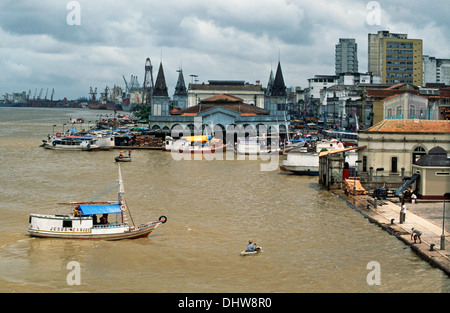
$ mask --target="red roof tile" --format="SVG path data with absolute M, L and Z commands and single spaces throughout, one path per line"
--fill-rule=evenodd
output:
M 201 100 L 202 103 L 215 102 L 221 101 L 228 102 L 243 102 L 243 99 L 233 95 L 227 94 L 218 94 Z
M 201 112 L 208 110 L 213 108 L 220 107 L 240 113 L 242 116 L 247 115 L 268 115 L 268 112 L 260 108 L 247 104 L 243 103 L 243 99 L 232 95 L 224 94 L 220 94 L 202 100 L 199 105 L 189 107 L 185 109 L 172 113 L 173 115 L 194 116 Z
M 385 119 L 366 130 L 366 132 L 389 133 L 445 133 L 450 134 L 450 121 L 446 120 L 430 120 L 408 119 Z
M 400 84 L 393 85 L 385 89 L 397 89 L 402 86 L 406 84 L 404 83 L 398 83 Z

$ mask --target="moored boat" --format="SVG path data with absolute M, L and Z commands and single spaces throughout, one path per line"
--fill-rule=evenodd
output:
M 132 219 L 128 208 L 124 200 L 124 190 L 120 168 L 119 164 L 119 186 L 118 201 L 114 202 L 109 201 L 100 203 L 89 202 L 77 205 L 72 213 L 58 215 L 36 214 L 30 214 L 29 219 L 29 235 L 33 237 L 50 238 L 77 239 L 94 239 L 109 240 L 132 239 L 146 237 L 156 228 L 167 221 L 166 216 L 160 216 L 158 220 L 136 226 L 127 222 L 128 217 Z M 101 215 L 99 222 L 98 215 Z
M 52 136 L 48 135 L 47 140 L 42 140 L 43 144 L 41 146 L 46 149 L 59 150 L 75 150 L 88 151 L 100 149 L 101 150 L 108 150 L 114 148 L 114 136 L 80 136 L 64 135 L 60 133 L 56 133 L 56 135 Z
M 319 175 L 319 152 L 324 149 L 329 150 L 343 149 L 344 147 L 342 143 L 336 140 L 329 140 L 325 141 L 320 141 L 315 144 L 315 148 L 308 143 L 306 141 L 303 146 L 297 147 L 286 153 L 286 159 L 279 165 L 280 171 L 288 171 L 300 175 L 304 175 L 315 176 Z
M 196 154 L 203 154 L 220 153 L 225 151 L 226 147 L 221 139 L 216 138 L 212 136 L 199 135 L 197 136 L 188 136 L 175 140 L 172 137 L 168 136 L 165 139 L 165 146 L 164 150 L 174 152 Z
M 256 137 L 238 138 L 235 148 L 235 152 L 238 154 L 249 155 L 274 154 L 282 154 L 282 150 L 278 144 L 278 140 L 274 140 L 274 138 L 270 137 L 266 137 Z

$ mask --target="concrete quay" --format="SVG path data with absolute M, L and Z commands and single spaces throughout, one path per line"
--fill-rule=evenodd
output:
M 406 203 L 406 215 L 405 222 L 400 224 L 399 221 L 401 206 L 395 199 L 377 200 L 377 208 L 374 207 L 374 198 L 367 195 L 345 195 L 344 190 L 332 190 L 331 192 L 347 202 L 348 205 L 358 211 L 371 222 L 376 224 L 405 243 L 417 254 L 432 265 L 442 270 L 450 277 L 450 227 L 448 219 L 445 222 L 446 226 L 444 231 L 445 239 L 445 250 L 440 250 L 441 244 L 443 209 L 443 201 L 426 202 L 419 200 L 417 204 Z M 422 232 L 421 239 L 422 242 L 411 240 L 412 227 Z M 446 211 L 450 212 L 450 201 L 446 201 Z

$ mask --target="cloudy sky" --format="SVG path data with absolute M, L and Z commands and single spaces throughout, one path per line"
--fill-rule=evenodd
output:
M 42 89 L 56 90 L 54 99 L 88 97 L 90 86 L 100 89 L 117 85 L 124 87 L 123 74 L 128 81 L 133 74 L 143 83 L 145 59 L 150 56 L 155 79 L 161 60 L 170 94 L 173 94 L 178 74 L 176 70 L 182 67 L 186 83 L 191 81 L 191 74 L 198 75 L 199 82 L 221 79 L 242 80 L 252 83 L 259 80 L 266 86 L 271 69 L 275 70 L 280 59 L 286 86 L 307 87 L 307 79 L 317 74 L 334 75 L 334 50 L 339 38 L 355 38 L 358 45 L 359 72 L 367 72 L 367 34 L 383 30 L 408 34 L 408 38 L 423 39 L 424 53 L 440 58 L 450 58 L 450 6 L 447 0 L 424 1 L 420 0 L 377 1 L 355 0 L 326 1 L 280 0 L 77 0 L 1 0 L 0 5 L 0 94 Z

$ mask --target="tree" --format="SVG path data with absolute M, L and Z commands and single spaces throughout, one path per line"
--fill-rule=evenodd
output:
M 134 106 L 134 115 L 140 120 L 144 120 L 148 121 L 148 118 L 151 113 L 151 107 L 143 104 L 138 104 Z

